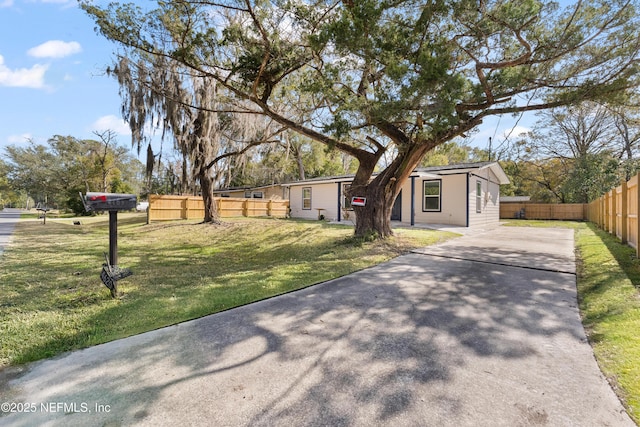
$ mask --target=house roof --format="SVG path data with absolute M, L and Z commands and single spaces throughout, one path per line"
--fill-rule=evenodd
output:
M 508 177 L 498 162 L 494 161 L 484 162 L 468 163 L 420 168 L 415 170 L 419 172 L 433 173 L 439 175 L 470 172 L 474 170 L 482 171 L 487 169 L 492 171 L 497 178 L 500 185 L 509 184 L 510 182 Z
M 324 177 L 319 177 L 297 181 L 286 183 L 280 185 L 284 186 L 303 185 L 311 183 L 321 183 L 342 182 L 340 181 L 348 182 L 352 181 L 355 175 L 352 174 L 348 175 L 343 175 Z
M 215 189 L 214 192 L 218 193 L 235 192 L 250 190 L 258 190 L 281 186 L 280 185 L 282 184 L 271 184 L 269 185 L 264 185 L 255 187 L 251 186 L 246 186 L 232 187 Z
M 510 181 L 498 162 L 479 162 L 475 163 L 468 163 L 442 166 L 438 166 L 419 168 L 415 169 L 411 176 L 435 179 L 443 175 L 458 173 L 464 173 L 474 171 L 481 171 L 489 169 L 493 172 L 498 179 L 498 184 L 508 184 Z M 345 175 L 326 177 L 321 177 L 287 183 L 283 183 L 282 186 L 291 186 L 304 185 L 314 183 L 328 183 L 346 181 L 352 181 L 355 175 L 350 175 Z

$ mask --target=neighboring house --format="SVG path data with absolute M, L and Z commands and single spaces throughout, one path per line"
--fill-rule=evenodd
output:
M 484 162 L 422 168 L 416 169 L 404 185 L 394 204 L 391 219 L 412 225 L 421 224 L 443 224 L 469 227 L 497 225 L 499 221 L 500 185 L 508 184 L 509 180 L 498 162 Z M 291 217 L 296 218 L 318 219 L 321 215 L 328 220 L 337 221 L 351 220 L 354 216 L 350 200 L 344 195 L 353 180 L 353 175 L 322 178 L 318 178 L 284 184 L 281 186 L 289 192 L 282 194 L 290 200 Z
M 246 198 L 255 198 L 262 199 L 281 200 L 289 198 L 285 193 L 289 190 L 284 188 L 279 184 L 275 184 L 273 185 L 254 187 L 243 187 L 224 189 L 219 189 L 214 191 L 214 197 Z

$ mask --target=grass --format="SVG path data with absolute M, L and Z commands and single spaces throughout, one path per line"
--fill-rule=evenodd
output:
M 74 218 L 48 219 L 46 225 L 35 219 L 23 220 L 18 225 L 11 245 L 0 260 L 0 367 L 25 363 L 151 330 L 224 310 L 335 278 L 382 262 L 416 247 L 425 246 L 457 235 L 451 233 L 423 230 L 398 230 L 396 237 L 382 241 L 369 242 L 352 238 L 352 228 L 311 221 L 260 219 L 233 219 L 220 226 L 181 222 L 145 224 L 146 214 L 118 214 L 118 245 L 119 265 L 133 269 L 134 275 L 119 282 L 118 289 L 124 293 L 121 299 L 112 299 L 99 277 L 104 252 L 108 251 L 108 215 L 80 219 L 82 226 L 73 225 Z
M 578 289 L 583 322 L 601 369 L 627 408 L 629 415 L 640 425 L 640 295 L 638 291 L 640 284 L 640 261 L 636 258 L 634 249 L 620 243 L 618 239 L 590 224 L 577 231 L 577 245 L 580 255 Z
M 636 423 L 640 425 L 640 263 L 636 255 L 635 249 L 621 243 L 618 239 L 590 224 L 577 222 L 557 221 L 510 221 L 508 225 L 547 227 L 567 227 L 575 230 L 576 247 L 578 255 L 578 271 L 577 284 L 579 303 L 583 323 L 600 368 Z

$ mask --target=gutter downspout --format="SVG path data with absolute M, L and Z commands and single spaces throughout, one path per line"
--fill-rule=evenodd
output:
M 410 225 L 413 226 L 415 225 L 415 176 L 411 176 L 411 204 L 410 221 Z
M 470 203 L 469 201 L 470 197 L 469 186 L 470 178 L 470 174 L 471 173 L 467 172 L 466 187 L 466 195 L 467 193 L 466 200 L 466 225 L 467 229 L 469 226 L 469 222 L 470 218 L 469 219 Z
M 341 222 L 341 196 L 342 198 L 341 189 L 341 182 L 339 182 L 337 183 L 338 187 L 338 191 L 337 210 L 337 221 L 340 222 Z

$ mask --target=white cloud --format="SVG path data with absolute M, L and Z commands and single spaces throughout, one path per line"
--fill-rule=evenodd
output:
M 23 133 L 25 134 L 17 135 L 10 135 L 7 139 L 7 140 L 10 144 L 14 144 L 25 143 L 33 138 L 32 134 L 28 133 Z
M 518 126 L 518 125 L 511 128 L 505 129 L 502 133 L 502 138 L 507 139 L 514 139 L 518 138 L 523 137 L 532 130 L 528 128 L 523 126 Z
M 101 132 L 109 130 L 121 135 L 130 135 L 131 133 L 130 129 L 127 123 L 122 119 L 114 115 L 108 115 L 98 118 L 91 126 L 91 131 L 96 131 Z
M 39 58 L 61 58 L 81 52 L 82 48 L 80 44 L 74 41 L 70 42 L 66 42 L 59 40 L 51 40 L 46 42 L 28 50 L 28 55 Z
M 4 57 L 0 54 L 0 86 L 36 88 L 45 88 L 44 75 L 48 68 L 48 65 L 37 64 L 28 69 L 24 68 L 12 70 L 4 64 Z
M 0 3 L 0 8 L 3 8 L 10 7 L 13 5 L 14 1 L 12 0 L 1 0 Z

